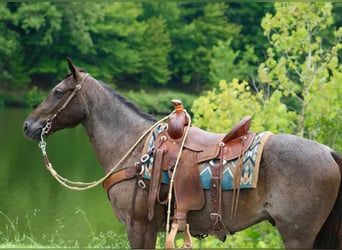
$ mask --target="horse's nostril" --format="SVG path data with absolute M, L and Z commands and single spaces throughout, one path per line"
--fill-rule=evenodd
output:
M 23 127 L 24 132 L 27 131 L 27 130 L 29 126 L 29 122 L 25 121 L 27 122 L 24 122 Z

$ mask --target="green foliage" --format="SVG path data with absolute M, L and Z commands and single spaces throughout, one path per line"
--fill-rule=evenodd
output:
M 251 46 L 247 46 L 245 51 L 234 51 L 231 46 L 232 39 L 230 39 L 225 42 L 219 41 L 217 45 L 212 47 L 212 55 L 209 66 L 210 70 L 209 75 L 210 73 L 211 81 L 212 83 L 216 83 L 223 79 L 227 81 L 231 81 L 234 77 L 238 76 L 244 79 L 250 78 L 255 73 L 256 69 L 255 65 L 257 61 L 257 58 L 254 54 L 254 48 Z
M 226 241 L 222 242 L 214 236 L 210 236 L 203 240 L 194 240 L 194 248 L 245 248 L 282 248 L 284 247 L 280 236 L 276 228 L 272 226 L 266 222 L 262 222 L 240 232 L 238 232 L 233 235 L 228 235 Z
M 59 78 L 64 77 L 66 65 L 63 59 L 67 56 L 78 58 L 79 53 L 88 53 L 92 44 L 89 28 L 102 17 L 97 3 L 57 2 L 49 2 L 27 3 L 24 2 L 20 3 L 8 3 L 8 6 L 11 11 L 12 23 L 8 27 L 20 37 L 19 41 L 23 51 L 23 59 L 22 66 L 26 73 L 37 86 L 42 87 L 50 87 Z
M 63 229 L 64 225 L 62 223 L 53 235 L 46 235 L 40 236 L 35 234 L 33 229 L 32 220 L 39 214 L 39 210 L 36 210 L 32 213 L 25 215 L 26 221 L 17 218 L 13 219 L 7 216 L 4 212 L 0 211 L 0 221 L 2 226 L 0 229 L 0 248 L 34 248 L 32 249 L 40 248 L 44 249 L 48 248 L 80 248 L 80 245 L 77 239 L 70 241 L 63 238 L 59 231 Z M 125 234 L 117 234 L 111 231 L 103 232 L 93 232 L 88 235 L 89 241 L 86 247 L 89 248 L 101 248 L 124 249 L 128 249 L 129 245 L 127 237 Z M 84 220 L 88 223 L 87 215 L 84 213 Z M 25 230 L 20 229 L 24 226 Z
M 258 248 L 284 248 L 281 237 L 276 228 L 267 222 L 261 222 L 243 231 L 237 232 L 232 235 L 227 235 L 225 242 L 221 242 L 217 237 L 213 236 L 209 236 L 205 238 L 200 240 L 192 237 L 193 245 L 193 249 L 198 249 L 233 248 L 247 249 Z M 164 248 L 165 244 L 165 233 L 159 233 L 157 241 L 157 248 L 159 249 Z M 184 241 L 183 236 L 180 232 L 176 237 L 175 246 L 179 248 L 183 245 Z
M 32 89 L 25 94 L 23 100 L 24 100 L 26 105 L 32 108 L 37 105 L 41 103 L 45 98 L 46 97 L 46 93 L 39 90 L 37 86 L 34 86 Z
M 194 125 L 200 127 L 217 132 L 226 132 L 241 120 L 245 115 L 252 115 L 254 118 L 252 122 L 252 130 L 258 132 L 266 130 L 269 130 L 275 133 L 280 132 L 290 132 L 293 120 L 295 119 L 294 113 L 288 110 L 286 106 L 280 102 L 281 96 L 280 92 L 275 92 L 268 96 L 261 90 L 254 94 L 246 81 L 240 82 L 236 79 L 233 79 L 233 81 L 228 83 L 224 80 L 220 81 L 218 88 L 208 92 L 207 95 L 202 96 L 195 100 L 191 109 L 194 114 Z
M 282 92 L 284 96 L 295 101 L 299 107 L 297 111 L 297 128 L 294 132 L 306 137 L 317 140 L 336 148 L 342 148 L 342 140 L 334 139 L 329 139 L 326 135 L 338 130 L 342 121 L 339 113 L 342 104 L 341 97 L 341 78 L 342 68 L 339 63 L 339 52 L 342 47 L 341 41 L 342 33 L 341 26 L 334 32 L 327 32 L 333 23 L 331 12 L 332 8 L 332 3 L 302 2 L 300 3 L 275 3 L 276 14 L 267 14 L 263 20 L 262 24 L 271 46 L 267 51 L 268 59 L 259 66 L 259 75 L 262 82 L 268 84 Z M 325 38 L 328 33 L 333 33 L 333 37 Z
M 211 50 L 212 46 L 216 45 L 220 40 L 225 41 L 232 37 L 237 36 L 241 28 L 234 24 L 230 23 L 225 15 L 225 12 L 228 8 L 227 4 L 222 2 L 223 3 L 212 3 L 204 4 L 200 3 L 192 4 L 188 4 L 182 9 L 181 18 L 187 20 L 187 24 L 183 25 L 177 33 L 173 34 L 175 37 L 171 38 L 177 40 L 177 49 L 172 56 L 178 62 L 174 69 L 175 73 L 180 77 L 184 83 L 194 83 L 198 85 L 204 85 L 209 83 L 209 79 L 208 74 L 211 55 Z
M 94 75 L 102 80 L 111 82 L 112 78 L 120 81 L 124 74 L 134 74 L 143 65 L 140 57 L 136 50 L 136 47 L 143 42 L 143 35 L 147 25 L 138 21 L 137 18 L 142 12 L 140 4 L 130 3 L 104 3 L 101 8 L 103 19 L 90 27 L 94 42 L 94 46 L 92 50 L 91 57 L 84 55 L 82 60 L 86 63 L 91 64 L 95 63 L 99 65 L 104 65 L 104 67 L 97 68 L 93 68 Z M 98 59 L 94 62 L 93 57 Z
M 153 17 L 146 20 L 146 27 L 143 38 L 144 42 L 141 44 L 140 55 L 142 63 L 140 70 L 141 83 L 145 86 L 151 85 L 149 86 L 157 85 L 152 83 L 157 83 L 160 85 L 165 85 L 169 79 L 171 73 L 168 67 L 169 65 L 168 55 L 171 49 L 171 42 L 168 34 L 166 30 L 166 20 L 161 17 Z
M 94 43 L 93 48 L 94 56 L 100 59 L 100 64 L 106 66 L 100 69 L 94 69 L 95 75 L 106 81 L 121 81 L 128 78 L 132 81 L 138 82 L 141 86 L 150 86 L 164 84 L 168 81 L 170 74 L 168 56 L 171 46 L 169 35 L 166 31 L 166 21 L 161 17 L 152 17 L 146 20 L 140 20 L 139 18 L 143 13 L 142 5 L 137 3 L 105 3 L 102 8 L 104 19 L 92 26 L 91 30 Z M 91 64 L 93 58 L 84 57 L 85 62 Z
M 23 61 L 22 46 L 20 43 L 20 36 L 14 31 L 9 28 L 5 23 L 10 23 L 13 21 L 13 17 L 10 12 L 5 3 L 0 3 L 0 59 L 0 91 L 14 90 L 23 87 L 28 80 L 23 71 Z
M 193 95 L 180 92 L 172 91 L 161 91 L 149 93 L 142 91 L 138 92 L 130 91 L 127 93 L 122 93 L 144 111 L 150 114 L 159 115 L 167 115 L 173 110 L 173 106 L 171 100 L 174 99 L 180 99 L 183 103 L 183 104 L 186 109 L 191 107 L 193 101 L 196 97 Z

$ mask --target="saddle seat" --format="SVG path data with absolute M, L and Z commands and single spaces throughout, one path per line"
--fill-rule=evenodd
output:
M 220 149 L 219 145 L 221 141 L 226 145 L 223 149 L 223 157 L 225 161 L 229 161 L 238 157 L 242 153 L 246 151 L 252 143 L 256 133 L 249 132 L 252 116 L 247 116 L 239 122 L 231 131 L 226 134 L 221 134 L 209 132 L 195 127 L 191 127 L 188 134 L 187 138 L 185 142 L 184 148 L 197 152 L 197 162 L 199 163 L 209 161 L 218 157 L 220 152 L 219 153 Z M 241 149 L 241 144 L 242 140 L 244 141 L 243 145 L 243 149 Z

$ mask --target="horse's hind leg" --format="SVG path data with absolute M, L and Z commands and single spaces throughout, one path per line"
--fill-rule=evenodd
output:
M 271 196 L 267 202 L 268 206 L 268 212 L 273 219 L 281 235 L 286 248 L 312 248 L 315 238 L 330 212 L 335 202 L 338 185 L 337 179 L 331 178 L 328 182 L 314 181 L 315 185 L 308 183 L 300 187 L 298 186 L 289 193 L 289 189 L 281 185 L 281 181 L 278 182 L 278 189 L 276 192 L 273 186 L 272 198 Z
M 304 248 L 312 248 L 315 237 L 317 233 L 316 229 L 312 230 L 311 228 L 306 228 L 301 225 L 300 226 L 295 223 L 290 223 L 278 220 L 279 221 L 275 220 L 276 225 L 283 240 L 283 241 L 285 248 L 297 248 L 295 249 Z
M 338 167 L 327 148 L 311 141 L 301 139 L 293 136 L 283 135 L 278 135 L 271 138 L 265 146 L 263 156 L 264 171 L 260 171 L 262 179 L 267 180 L 265 187 L 266 192 L 265 209 L 274 220 L 277 227 L 282 237 L 286 248 L 312 248 L 316 236 L 325 222 L 335 203 L 339 187 L 340 179 L 340 173 Z

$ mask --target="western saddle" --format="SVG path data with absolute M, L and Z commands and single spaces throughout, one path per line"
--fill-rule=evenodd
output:
M 211 212 L 209 217 L 211 224 L 209 233 L 217 236 L 220 240 L 224 241 L 226 236 L 229 232 L 225 226 L 222 216 L 221 209 L 221 189 L 223 166 L 227 161 L 234 159 L 238 159 L 234 172 L 233 185 L 234 189 L 233 198 L 231 205 L 231 216 L 236 213 L 243 163 L 243 156 L 245 152 L 251 145 L 255 137 L 255 133 L 249 132 L 252 117 L 248 116 L 243 119 L 227 134 L 220 134 L 208 132 L 198 128 L 192 127 L 189 123 L 189 119 L 181 101 L 177 100 L 171 100 L 176 110 L 169 116 L 167 129 L 158 134 L 154 143 L 153 158 L 152 176 L 149 184 L 148 205 L 148 219 L 152 220 L 154 216 L 154 211 L 156 202 L 163 204 L 173 204 L 174 206 L 171 230 L 167 232 L 166 243 L 166 248 L 175 248 L 174 239 L 178 232 L 184 232 L 184 248 L 192 248 L 192 243 L 189 226 L 186 221 L 188 211 L 201 210 L 205 204 L 205 200 L 204 191 L 200 179 L 199 164 L 206 162 L 210 162 L 212 175 L 211 179 L 210 196 Z M 137 182 L 141 181 L 142 165 L 146 163 L 142 160 L 137 166 L 125 168 L 114 173 L 105 180 L 103 184 L 107 193 L 111 187 L 120 182 L 128 179 L 137 178 Z M 175 196 L 171 201 L 170 196 L 164 200 L 160 199 L 159 191 L 162 184 L 162 177 L 165 171 L 173 182 L 173 189 L 168 191 Z M 135 198 L 133 198 L 132 205 L 132 216 L 134 216 Z M 172 186 L 170 181 L 169 188 Z
M 195 127 L 191 127 L 185 132 L 189 122 L 181 101 L 177 100 L 172 100 L 175 110 L 169 117 L 167 130 L 160 132 L 155 141 L 155 149 L 154 162 L 149 190 L 148 203 L 148 219 L 151 220 L 154 215 L 155 201 L 165 204 L 172 201 L 160 201 L 159 193 L 162 177 L 162 173 L 166 171 L 170 179 L 176 166 L 177 157 L 180 151 L 182 151 L 174 178 L 173 190 L 174 196 L 174 215 L 171 230 L 166 239 L 166 248 L 174 248 L 174 238 L 177 232 L 184 232 L 185 243 L 183 247 L 191 247 L 192 243 L 189 231 L 189 226 L 186 222 L 187 211 L 198 210 L 203 208 L 205 204 L 205 197 L 200 178 L 200 174 L 198 164 L 211 160 L 212 173 L 211 184 L 211 212 L 210 216 L 211 226 L 209 233 L 215 235 L 223 241 L 229 232 L 226 228 L 223 221 L 221 211 L 221 186 L 223 166 L 225 162 L 234 159 L 239 158 L 239 162 L 234 174 L 234 188 L 239 190 L 243 157 L 244 152 L 249 148 L 256 134 L 248 132 L 250 127 L 252 116 L 247 116 L 242 120 L 227 134 L 218 134 L 205 131 Z M 235 196 L 232 203 L 232 212 L 234 209 L 233 204 L 238 204 Z M 180 147 L 184 139 L 184 148 Z

